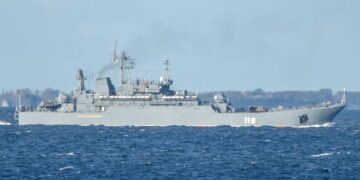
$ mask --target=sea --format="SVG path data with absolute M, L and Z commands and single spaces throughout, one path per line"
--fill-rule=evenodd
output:
M 352 110 L 345 110 L 339 114 L 332 124 L 294 128 L 256 127 L 231 127 L 227 126 L 204 128 L 173 126 L 169 127 L 115 127 L 93 126 L 84 127 L 78 126 L 20 126 L 4 125 L 0 126 L 0 179 L 124 179 L 360 179 L 360 111 Z

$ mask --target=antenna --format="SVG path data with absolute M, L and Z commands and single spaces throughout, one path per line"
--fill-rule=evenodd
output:
M 341 102 L 341 104 L 346 104 L 346 90 L 344 87 L 343 92 L 343 96 Z

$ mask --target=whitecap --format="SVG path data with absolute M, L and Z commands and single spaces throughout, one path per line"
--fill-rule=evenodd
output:
M 73 156 L 76 155 L 72 152 L 68 152 L 70 153 L 66 153 L 65 155 L 69 156 Z
M 0 125 L 11 125 L 11 123 L 2 121 L 0 121 Z
M 74 167 L 72 166 L 65 166 L 67 167 L 63 167 L 59 169 L 61 171 L 69 169 L 74 169 Z
M 314 158 L 319 157 L 329 156 L 335 154 L 332 152 L 327 152 L 319 154 L 311 155 L 311 157 L 316 157 Z
M 47 155 L 42 153 L 39 155 L 42 157 L 47 157 Z

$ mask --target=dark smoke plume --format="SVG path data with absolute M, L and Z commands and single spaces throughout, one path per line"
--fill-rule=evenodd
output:
M 114 70 L 118 68 L 120 68 L 119 64 L 110 63 L 108 64 L 103 66 L 99 72 L 99 78 L 101 78 L 105 75 L 104 74 L 112 70 Z

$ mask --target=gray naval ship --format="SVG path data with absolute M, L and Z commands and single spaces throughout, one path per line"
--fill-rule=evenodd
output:
M 198 127 L 219 126 L 225 125 L 238 127 L 243 126 L 262 126 L 295 127 L 313 125 L 319 125 L 331 122 L 334 118 L 345 106 L 345 93 L 340 103 L 324 103 L 320 105 L 292 108 L 284 108 L 250 107 L 247 109 L 238 110 L 231 104 L 229 99 L 222 94 L 216 94 L 211 103 L 204 103 L 199 99 L 197 94 L 186 91 L 175 91 L 170 88 L 173 82 L 170 77 L 169 61 L 165 61 L 166 74 L 161 77 L 159 81 L 152 81 L 137 79 L 132 81 L 130 77 L 130 71 L 134 66 L 133 60 L 124 51 L 119 57 L 114 50 L 113 63 L 117 64 L 121 71 L 121 81 L 120 86 L 117 90 L 112 83 L 110 78 L 97 78 L 95 90 L 90 90 L 85 88 L 85 77 L 82 70 L 78 71 L 75 90 L 71 98 L 67 95 L 61 94 L 55 100 L 43 102 L 36 108 L 19 107 L 17 117 L 19 125 L 33 125 L 37 124 L 48 125 L 79 125 L 84 126 L 93 125 L 116 126 L 194 126 Z

